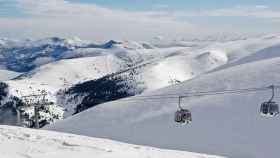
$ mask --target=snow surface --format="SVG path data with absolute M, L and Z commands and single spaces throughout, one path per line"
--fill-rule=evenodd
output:
M 108 55 L 109 56 L 103 56 L 83 58 L 73 59 L 68 59 L 62 60 L 45 65 L 41 66 L 27 74 L 20 79 L 11 81 L 13 86 L 14 83 L 21 83 L 25 85 L 39 84 L 48 86 L 54 89 L 60 89 L 64 87 L 68 87 L 74 84 L 85 81 L 90 80 L 96 79 L 108 74 L 112 73 L 120 69 L 119 60 L 113 57 Z
M 217 156 L 212 156 L 203 154 L 199 154 L 181 151 L 166 150 L 155 148 L 150 147 L 127 144 L 109 140 L 68 134 L 59 133 L 47 131 L 38 130 L 34 130 L 16 127 L 6 126 L 0 126 L 0 157 L 3 158 L 75 158 L 79 157 L 86 158 L 115 158 L 119 157 L 126 158 L 168 158 L 172 157 L 181 158 L 220 158 Z
M 4 70 L 0 70 L 0 81 L 5 81 L 15 78 L 21 74 L 13 71 Z
M 246 94 L 228 94 L 224 95 L 187 98 L 183 100 L 184 107 L 189 108 L 193 114 L 193 123 L 188 126 L 177 125 L 174 121 L 174 113 L 177 109 L 177 103 L 178 99 L 171 99 L 163 97 L 159 99 L 143 100 L 139 96 L 103 104 L 65 120 L 57 122 L 47 128 L 51 130 L 67 132 L 90 136 L 108 138 L 135 144 L 147 145 L 156 147 L 212 154 L 238 158 L 265 158 L 263 157 L 275 158 L 279 158 L 279 142 L 278 135 L 280 131 L 279 123 L 280 118 L 265 118 L 259 115 L 260 104 L 269 99 L 271 95 L 271 91 L 264 91 L 262 92 L 254 92 Z M 183 83 L 143 94 L 143 96 L 174 94 L 172 96 L 176 96 L 191 92 L 233 89 L 263 87 L 273 84 L 280 85 L 280 69 L 279 65 L 280 61 L 280 54 L 274 54 L 274 57 L 261 59 L 256 57 L 260 55 L 258 53 L 249 57 L 245 56 L 249 62 L 242 64 L 237 64 L 230 67 L 204 74 Z M 279 102 L 278 92 L 275 100 Z

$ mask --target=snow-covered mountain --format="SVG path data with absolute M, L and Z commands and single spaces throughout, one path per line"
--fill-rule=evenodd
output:
M 1 157 L 4 158 L 59 158 L 63 157 L 72 158 L 82 157 L 85 158 L 92 158 L 93 156 L 96 158 L 114 158 L 118 157 L 129 158 L 141 158 L 145 157 L 156 158 L 168 158 L 172 157 L 183 158 L 222 158 L 222 157 L 193 153 L 182 151 L 166 150 L 155 148 L 143 146 L 127 144 L 109 140 L 97 138 L 93 138 L 82 136 L 67 134 L 45 131 L 34 130 L 16 127 L 4 126 L 0 126 L 0 140 L 1 138 L 0 147 Z
M 56 38 L 42 39 L 44 40 L 18 42 L 16 46 L 12 45 L 4 46 L 2 50 L 3 58 L 3 68 L 18 70 L 7 66 L 11 63 L 20 69 L 24 67 L 30 67 L 27 69 L 17 71 L 26 71 L 19 76 L 12 80 L 4 82 L 9 85 L 7 89 L 8 94 L 6 99 L 2 100 L 3 105 L 11 102 L 15 97 L 20 99 L 23 96 L 31 95 L 41 90 L 46 90 L 48 94 L 47 99 L 53 102 L 58 109 L 57 114 L 61 112 L 60 105 L 65 109 L 65 113 L 60 115 L 68 116 L 74 114 L 75 109 L 79 106 L 79 100 L 82 100 L 88 92 L 87 91 L 79 92 L 79 94 L 69 94 L 70 96 L 61 95 L 61 92 L 72 90 L 76 83 L 79 85 L 89 82 L 95 84 L 97 79 L 101 78 L 109 74 L 116 73 L 140 65 L 145 65 L 132 74 L 135 81 L 127 81 L 125 84 L 131 83 L 129 90 L 131 95 L 138 94 L 135 92 L 142 92 L 142 89 L 148 90 L 152 90 L 170 85 L 172 80 L 177 80 L 175 75 L 178 75 L 180 80 L 188 79 L 186 75 L 178 74 L 182 71 L 175 73 L 171 76 L 165 73 L 161 73 L 160 69 L 164 66 L 165 59 L 174 56 L 185 56 L 190 48 L 182 47 L 160 48 L 155 48 L 146 43 L 139 43 L 127 41 L 122 42 L 110 41 L 104 44 L 99 45 L 81 41 L 77 39 L 73 40 Z M 154 79 L 161 81 L 157 74 L 166 77 L 165 81 L 157 85 L 153 85 Z M 68 102 L 68 98 L 72 99 L 73 97 L 77 98 L 73 104 L 71 101 L 69 106 Z M 152 68 L 154 67 L 154 71 L 146 66 L 147 65 Z M 25 66 L 18 65 L 17 62 L 19 62 Z M 123 80 L 129 80 L 132 78 L 126 78 Z M 164 62 L 161 67 L 159 63 Z M 131 70 L 127 72 L 131 75 Z M 181 64 L 185 64 L 182 60 Z M 33 115 L 30 111 L 29 115 Z M 169 72 L 173 71 L 170 68 Z M 67 100 L 63 100 L 65 97 Z M 82 109 L 85 109 L 83 105 Z M 119 97 L 114 98 L 118 99 Z
M 275 158 L 279 158 L 278 149 L 279 143 L 278 134 L 280 130 L 278 125 L 279 121 L 279 117 L 271 118 L 267 118 L 260 115 L 259 111 L 261 103 L 268 100 L 271 96 L 270 90 L 238 94 L 229 94 L 192 97 L 183 99 L 183 106 L 191 110 L 193 117 L 193 122 L 188 126 L 177 125 L 174 121 L 174 114 L 178 107 L 178 96 L 191 92 L 220 91 L 231 89 L 240 89 L 266 87 L 272 84 L 280 85 L 280 66 L 279 68 L 280 58 L 279 47 L 280 39 L 277 35 L 270 38 L 265 37 L 220 43 L 214 43 L 205 47 L 197 49 L 187 53 L 195 56 L 192 60 L 205 61 L 195 68 L 201 70 L 199 66 L 210 61 L 218 61 L 217 65 L 190 78 L 185 78 L 190 79 L 177 84 L 151 91 L 146 91 L 142 95 L 107 103 L 102 104 L 93 108 L 52 125 L 48 126 L 47 129 L 52 130 L 97 137 L 108 138 L 129 143 L 179 150 L 186 150 L 195 152 L 212 154 L 238 158 L 261 158 L 266 157 Z M 186 71 L 190 60 L 187 63 L 175 68 L 183 67 L 182 70 Z M 279 89 L 277 89 L 275 101 L 279 103 Z M 168 61 L 177 56 L 173 56 L 163 60 Z M 168 66 L 161 68 L 162 71 L 167 70 Z M 174 60 L 174 62 L 180 63 L 180 60 Z M 167 64 L 171 68 L 172 64 Z
M 30 40 L 22 41 L 7 42 L 1 49 L 3 60 L 0 64 L 3 70 L 10 69 L 9 64 L 13 63 L 20 68 L 29 67 L 17 78 L 18 71 L 11 78 L 16 77 L 14 80 L 5 81 L 7 87 L 2 90 L 6 94 L 0 102 L 5 107 L 17 108 L 17 105 L 24 105 L 26 101 L 22 100 L 22 96 L 31 95 L 42 90 L 48 91 L 47 99 L 55 104 L 47 110 L 53 114 L 43 113 L 41 114 L 48 117 L 64 118 L 89 108 L 105 102 L 142 93 L 152 92 L 158 89 L 178 84 L 182 82 L 196 78 L 204 74 L 228 68 L 238 63 L 240 64 L 250 62 L 246 59 L 259 53 L 258 58 L 262 59 L 264 52 L 271 51 L 271 58 L 278 54 L 279 36 L 263 36 L 254 38 L 247 38 L 224 42 L 207 40 L 177 41 L 166 42 L 163 46 L 156 47 L 158 44 L 144 42 L 122 41 L 110 41 L 103 44 L 97 44 L 75 38 L 74 39 L 50 38 L 34 41 Z M 32 117 L 34 113 L 32 109 L 28 108 L 28 116 Z M 15 117 L 14 111 L 11 117 Z M 20 66 L 18 62 L 25 66 Z
M 82 41 L 81 39 L 75 38 L 64 39 L 64 38 L 53 37 L 37 40 L 27 40 L 19 41 L 4 39 L 0 40 L 0 66 L 4 68 L 12 71 L 23 72 L 27 72 L 42 65 L 63 59 L 68 58 L 73 58 L 89 56 L 94 56 L 98 55 L 103 52 L 107 52 L 106 50 L 110 49 L 117 48 L 125 50 L 146 49 L 150 49 L 154 48 L 151 44 L 144 42 L 140 43 L 129 41 L 117 41 L 111 40 L 107 42 L 98 44 L 87 41 Z
M 177 108 L 178 95 L 185 93 L 194 92 L 268 86 L 272 84 L 279 84 L 278 66 L 280 56 L 279 52 L 280 38 L 276 35 L 223 41 L 207 40 L 185 40 L 154 43 L 112 40 L 103 44 L 97 44 L 75 38 L 71 39 L 51 38 L 33 41 L 31 40 L 21 41 L 2 39 L 0 45 L 1 58 L 0 63 L 0 74 L 2 82 L 0 86 L 0 120 L 1 124 L 17 124 L 17 110 L 21 109 L 25 118 L 34 125 L 34 107 L 27 106 L 23 96 L 35 94 L 43 90 L 47 92 L 46 99 L 52 103 L 40 112 L 40 126 L 68 117 L 70 118 L 47 127 L 53 130 L 98 137 L 103 137 L 131 143 L 171 149 L 182 150 L 232 157 L 277 157 L 277 140 L 275 136 L 280 130 L 276 125 L 279 118 L 266 119 L 259 116 L 259 105 L 270 97 L 270 91 L 258 92 L 239 95 L 228 94 L 224 95 L 187 98 L 182 101 L 193 113 L 193 123 L 188 127 L 177 126 L 173 121 L 174 113 Z M 143 99 L 143 96 L 170 96 L 171 93 L 173 97 L 162 97 L 149 100 Z M 121 100 L 117 99 L 133 96 L 137 96 Z M 81 112 L 89 108 L 89 111 Z
M 24 96 L 31 95 L 39 91 L 44 90 L 48 93 L 47 99 L 57 104 L 57 93 L 62 90 L 76 84 L 95 79 L 97 79 L 108 74 L 127 68 L 129 64 L 137 63 L 141 59 L 137 57 L 136 49 L 149 49 L 151 48 L 146 48 L 142 45 L 135 42 L 117 42 L 112 40 L 103 44 L 96 44 L 75 38 L 73 39 L 64 39 L 55 37 L 34 41 L 30 40 L 22 41 L 15 41 L 3 39 L 1 43 L 0 50 L 1 57 L 0 64 L 1 69 L 0 73 L 1 81 L 4 81 L 8 85 L 6 89 L 2 89 L 8 94 L 1 101 L 2 106 L 5 107 L 12 102 L 18 105 L 18 102 L 25 102 L 20 99 Z M 63 116 L 63 112 L 59 106 L 66 107 L 63 105 L 55 104 L 53 110 L 55 110 L 56 115 L 60 113 L 60 116 Z M 32 116 L 33 111 L 31 108 L 28 113 Z M 9 107 L 15 108 L 17 106 L 14 105 Z
M 0 49 L 0 54 L 1 58 L 0 63 L 1 67 L 5 68 L 12 71 L 22 72 L 26 72 L 31 70 L 39 66 L 59 60 L 63 58 L 70 58 L 72 53 L 79 49 L 87 49 L 91 48 L 93 49 L 104 48 L 104 49 L 112 47 L 115 43 L 111 41 L 107 43 L 98 45 L 99 44 L 93 44 L 89 42 L 85 42 L 75 38 L 71 39 L 64 39 L 56 37 L 33 41 L 31 40 L 17 41 L 11 42 L 7 40 L 1 42 Z
M 140 59 L 135 61 L 139 61 L 137 66 L 131 66 L 134 70 L 121 74 L 124 75 L 131 75 L 134 77 L 125 77 L 130 79 L 129 85 L 133 84 L 133 90 L 139 89 L 131 94 L 138 94 L 138 92 L 147 92 L 152 91 L 188 80 L 192 79 L 204 73 L 228 67 L 241 61 L 261 53 L 268 49 L 274 50 L 274 55 L 277 49 L 272 49 L 279 44 L 279 40 L 278 36 L 273 38 L 254 38 L 245 40 L 233 41 L 222 43 L 213 43 L 206 46 L 182 47 L 146 50 L 137 50 L 138 57 L 133 59 Z M 66 103 L 70 103 L 70 107 L 81 106 L 87 107 L 96 105 L 95 99 L 96 101 L 101 99 L 105 101 L 113 100 L 105 94 L 103 98 L 97 97 L 92 97 L 105 92 L 103 91 L 99 91 L 93 90 L 96 85 L 99 81 L 92 81 L 88 82 L 85 82 L 72 87 L 66 91 L 67 95 L 62 97 L 67 99 L 62 102 Z M 91 89 L 83 88 L 83 92 L 74 87 L 87 87 L 89 86 L 93 87 Z M 75 105 L 73 106 L 73 97 L 77 98 L 74 102 Z M 130 95 L 125 95 L 121 97 L 126 97 Z M 85 101 L 87 105 L 82 105 Z M 126 56 L 132 56 L 131 54 Z M 86 97 L 86 99 L 82 98 Z

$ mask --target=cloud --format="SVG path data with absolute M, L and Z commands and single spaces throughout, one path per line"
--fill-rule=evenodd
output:
M 27 37 L 29 36 L 33 37 L 52 36 L 79 36 L 86 39 L 105 40 L 110 38 L 119 39 L 146 39 L 161 35 L 171 37 L 185 36 L 190 33 L 196 31 L 196 26 L 185 21 L 179 21 L 168 15 L 161 12 L 145 12 L 129 11 L 118 9 L 105 8 L 94 4 L 85 4 L 69 2 L 64 0 L 16 0 L 16 8 L 22 12 L 25 16 L 24 18 L 0 18 L 0 33 L 11 36 L 17 32 L 21 32 L 19 35 Z
M 271 7 L 264 5 L 256 5 L 255 8 L 260 9 L 269 9 Z
M 211 17 L 244 17 L 263 18 L 280 18 L 280 11 L 278 10 L 274 10 L 268 6 L 262 5 L 258 5 L 254 6 L 237 6 L 229 8 L 216 9 L 210 10 L 205 10 L 198 12 L 176 12 L 175 11 L 174 16 L 181 17 L 193 17 L 198 16 Z
M 212 11 L 205 12 L 205 15 L 212 16 L 230 16 L 243 17 L 247 17 L 264 18 L 280 18 L 280 11 L 277 11 L 273 10 L 267 6 L 263 6 L 257 5 L 259 6 L 249 7 L 245 7 L 239 6 L 231 8 L 214 10 Z
M 212 22 L 209 17 L 250 17 L 266 19 L 273 18 L 280 18 L 280 12 L 273 10 L 269 7 L 264 5 L 252 6 L 239 6 L 230 8 L 196 11 L 168 11 L 164 10 L 140 11 L 130 11 L 103 7 L 93 4 L 89 4 L 75 3 L 64 0 L 9 0 L 14 2 L 15 8 L 23 14 L 23 17 L 11 18 L 0 17 L 0 36 L 23 38 L 28 38 L 30 37 L 39 38 L 51 36 L 61 36 L 65 37 L 76 36 L 87 39 L 92 40 L 125 39 L 150 39 L 157 36 L 164 36 L 170 38 L 186 37 L 191 36 L 196 36 L 218 32 L 230 32 L 234 31 L 238 32 L 241 31 L 231 25 L 226 25 L 224 21 L 218 21 Z M 163 4 L 159 4 L 158 7 L 169 7 Z M 244 26 L 239 28 L 244 30 Z M 268 31 L 270 27 L 266 26 Z M 265 27 L 259 28 L 265 30 Z M 191 24 L 188 20 L 191 19 Z M 251 26 L 246 26 L 247 29 Z M 205 16 L 207 19 L 205 22 Z

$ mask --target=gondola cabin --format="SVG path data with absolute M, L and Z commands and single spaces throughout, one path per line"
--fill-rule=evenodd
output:
M 272 101 L 270 101 L 262 103 L 260 111 L 260 114 L 265 117 L 274 117 L 278 115 L 279 115 L 279 107 L 277 103 Z
M 188 124 L 192 122 L 192 116 L 190 111 L 186 109 L 181 109 L 177 111 L 176 110 L 175 117 L 175 122 L 182 124 Z

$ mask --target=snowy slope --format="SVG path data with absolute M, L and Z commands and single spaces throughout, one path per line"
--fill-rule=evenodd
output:
M 152 67 L 148 67 L 143 73 L 143 79 L 150 91 L 151 90 L 155 90 L 160 88 L 165 87 L 170 85 L 170 81 L 174 80 L 183 81 L 191 79 L 208 72 L 217 71 L 223 69 L 229 68 L 229 67 L 242 64 L 275 57 L 279 57 L 279 51 L 280 35 L 271 35 L 269 36 L 264 36 L 251 38 L 247 38 L 223 42 L 216 42 L 190 41 L 191 45 L 184 45 L 186 49 L 179 50 L 170 55 L 163 59 Z M 187 41 L 180 41 L 184 43 L 187 43 Z M 170 44 L 171 47 L 175 45 Z M 161 53 L 159 51 L 157 54 Z M 174 43 L 178 43 L 178 41 Z
M 13 71 L 4 70 L 0 70 L 0 81 L 5 81 L 15 78 L 21 74 Z
M 261 158 L 266 157 L 275 158 L 279 157 L 278 150 L 279 142 L 278 135 L 280 131 L 279 122 L 279 117 L 273 118 L 264 118 L 259 115 L 259 110 L 260 104 L 270 98 L 271 92 L 269 91 L 235 95 L 233 94 L 187 98 L 183 100 L 184 106 L 190 108 L 193 114 L 193 123 L 189 126 L 181 126 L 173 122 L 174 113 L 177 109 L 177 99 L 159 98 L 161 99 L 142 100 L 138 97 L 112 102 L 98 106 L 68 119 L 61 121 L 54 125 L 48 127 L 48 129 L 90 136 L 101 137 L 137 144 L 148 145 L 158 147 L 220 155 L 237 158 Z M 190 92 L 232 89 L 258 87 L 268 86 L 272 84 L 280 84 L 280 69 L 279 65 L 280 61 L 280 57 L 275 57 L 270 59 L 260 60 L 246 64 L 239 65 L 202 75 L 184 83 L 144 94 L 144 96 L 173 94 L 180 94 Z M 275 101 L 279 101 L 279 93 Z
M 209 45 L 205 48 L 203 49 L 210 50 L 216 50 L 221 51 L 226 53 L 228 57 L 228 64 L 226 64 L 216 69 L 217 70 L 219 70 L 233 66 L 258 60 L 260 60 L 277 56 L 277 52 L 279 49 L 280 37 L 279 35 L 277 36 L 265 36 L 253 38 L 243 39 L 245 40 L 230 41 L 222 43 L 221 42 Z
M 63 158 L 61 157 L 74 158 L 80 157 L 87 158 L 111 158 L 124 157 L 131 158 L 142 158 L 146 157 L 153 158 L 168 158 L 172 157 L 181 158 L 220 158 L 217 156 L 213 156 L 180 151 L 164 150 L 156 148 L 134 145 L 126 144 L 118 142 L 102 139 L 85 137 L 83 136 L 74 135 L 44 131 L 33 130 L 15 127 L 5 126 L 0 126 L 0 154 L 1 158 Z
M 147 91 L 152 91 L 161 88 L 169 86 L 175 83 L 174 81 L 180 82 L 188 80 L 214 69 L 227 63 L 228 61 L 227 55 L 223 52 L 216 51 L 202 52 L 198 52 L 194 51 L 194 52 L 184 50 L 183 53 L 172 56 L 164 59 L 152 66 L 148 67 L 144 69 L 142 77 L 147 88 Z
M 120 69 L 121 63 L 122 62 L 110 55 L 102 56 L 82 58 L 72 59 L 68 59 L 62 60 L 41 66 L 34 70 L 28 73 L 23 75 L 17 79 L 8 82 L 12 85 L 17 84 L 21 84 L 27 86 L 22 89 L 27 89 L 27 87 L 35 84 L 45 86 L 43 85 L 51 87 L 46 89 L 52 88 L 57 90 L 66 87 L 68 87 L 79 82 L 96 79 L 108 74 L 112 73 Z M 20 85 L 15 87 L 20 88 Z

